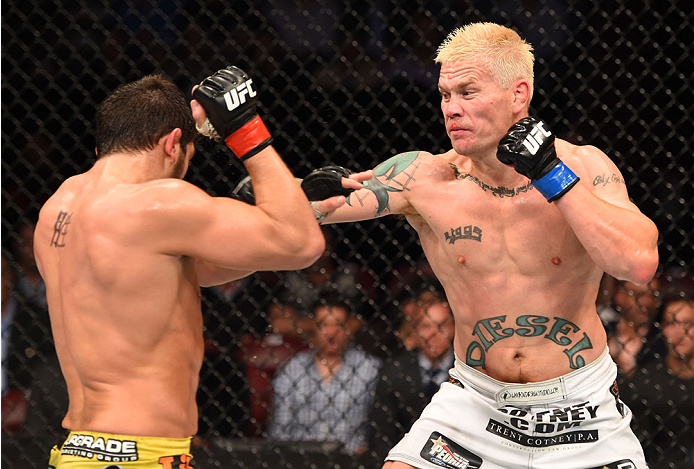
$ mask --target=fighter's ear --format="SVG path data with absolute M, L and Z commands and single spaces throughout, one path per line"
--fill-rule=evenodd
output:
M 176 154 L 175 150 L 175 146 L 180 143 L 182 132 L 180 128 L 176 128 L 164 136 L 159 140 L 163 143 L 163 147 L 164 151 L 167 155 L 174 158 Z
M 511 89 L 514 97 L 512 107 L 514 113 L 519 113 L 527 109 L 529 105 L 531 95 L 531 91 L 529 82 L 525 79 L 518 79 L 513 82 Z

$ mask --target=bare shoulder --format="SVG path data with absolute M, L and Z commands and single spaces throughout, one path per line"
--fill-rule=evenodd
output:
M 449 163 L 451 159 L 448 153 L 437 155 L 424 151 L 415 150 L 398 154 L 379 164 L 374 170 L 374 176 L 378 178 L 384 178 L 387 180 L 401 180 L 408 179 L 413 185 L 417 181 L 429 181 L 439 179 L 453 179 L 453 172 Z
M 595 173 L 599 173 L 606 170 L 616 169 L 616 165 L 612 161 L 603 151 L 596 147 L 591 145 L 575 145 L 564 140 L 556 139 L 555 146 L 558 157 L 575 172 Z
M 581 178 L 582 183 L 598 196 L 614 202 L 621 199 L 626 203 L 628 199 L 625 180 L 617 166 L 603 151 L 594 146 L 588 145 L 575 145 L 565 141 L 557 139 L 555 143 L 558 157 L 574 172 Z

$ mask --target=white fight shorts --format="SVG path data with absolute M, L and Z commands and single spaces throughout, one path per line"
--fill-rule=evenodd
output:
M 456 358 L 450 381 L 444 383 L 407 434 L 390 452 L 386 460 L 401 461 L 421 469 L 455 468 L 510 469 L 647 469 L 643 451 L 638 440 L 630 428 L 631 412 L 619 399 L 616 381 L 617 368 L 606 349 L 597 360 L 564 376 L 543 382 L 520 384 L 500 382 L 472 368 Z

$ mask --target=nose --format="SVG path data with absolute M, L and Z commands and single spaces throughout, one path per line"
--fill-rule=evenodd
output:
M 447 100 L 442 100 L 441 107 L 442 107 L 442 111 L 445 117 L 459 117 L 463 115 L 463 109 L 460 100 L 456 96 L 452 96 Z

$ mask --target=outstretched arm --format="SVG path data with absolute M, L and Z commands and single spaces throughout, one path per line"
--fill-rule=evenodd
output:
M 377 166 L 373 171 L 373 178 L 363 181 L 363 188 L 352 192 L 347 198 L 345 204 L 334 210 L 324 201 L 314 205 L 315 209 L 322 214 L 322 223 L 336 223 L 371 219 L 390 214 L 405 214 L 412 210 L 408 198 L 408 194 L 415 180 L 414 175 L 419 164 L 418 159 L 419 151 L 411 151 L 394 156 Z

